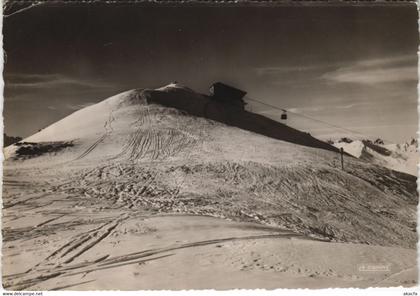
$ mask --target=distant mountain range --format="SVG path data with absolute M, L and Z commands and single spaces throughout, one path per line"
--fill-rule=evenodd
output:
M 417 175 L 417 166 L 419 161 L 418 146 L 418 142 L 416 139 L 412 139 L 406 142 L 399 144 L 386 144 L 383 140 L 379 138 L 374 141 L 368 140 L 354 140 L 346 137 L 333 141 L 331 140 L 328 142 L 338 148 L 343 148 L 344 151 L 360 159 L 398 171 L 407 173 L 413 175 Z

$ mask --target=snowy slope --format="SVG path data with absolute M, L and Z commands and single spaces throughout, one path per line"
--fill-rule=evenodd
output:
M 191 122 L 195 120 L 200 124 L 214 125 L 214 121 L 236 127 L 273 138 L 305 146 L 323 149 L 338 152 L 336 148 L 309 135 L 260 115 L 230 107 L 212 100 L 208 96 L 197 93 L 190 89 L 176 84 L 172 84 L 156 89 L 142 89 L 132 90 L 116 95 L 97 104 L 87 107 L 72 114 L 22 141 L 34 143 L 51 142 L 70 142 L 76 147 L 70 150 L 76 153 L 77 149 L 81 150 L 85 149 L 86 154 L 95 155 L 100 152 L 101 156 L 118 154 L 117 150 L 122 150 L 121 145 L 126 144 L 127 137 L 137 137 L 132 132 L 138 130 L 140 125 L 146 126 L 155 124 L 155 118 L 148 116 L 150 106 L 160 105 L 167 107 L 160 110 L 161 114 L 159 121 L 165 118 L 166 122 L 171 125 L 172 135 L 164 135 L 165 139 L 179 136 L 188 138 L 189 133 L 185 133 L 185 126 L 181 124 L 181 129 L 176 128 L 179 115 L 186 113 L 203 119 L 197 119 L 187 118 Z M 6 158 L 14 157 L 16 148 L 11 147 L 5 150 Z M 184 139 L 186 142 L 192 139 Z M 191 126 L 186 129 L 193 129 Z
M 221 217 L 242 221 L 250 221 L 282 227 L 302 234 L 344 242 L 360 242 L 374 244 L 413 247 L 417 239 L 415 229 L 417 196 L 414 176 L 398 173 L 345 155 L 345 171 L 340 170 L 338 150 L 306 134 L 249 113 L 234 112 L 233 115 L 217 105 L 208 105 L 208 98 L 179 85 L 171 85 L 157 90 L 133 90 L 117 95 L 95 105 L 82 109 L 15 145 L 6 148 L 7 167 L 48 167 L 48 172 L 59 176 L 68 174 L 69 178 L 50 188 L 54 193 L 80 195 L 93 200 L 106 200 L 130 208 L 146 208 L 158 212 L 177 212 Z
M 349 154 L 354 156 L 358 158 L 360 158 L 362 154 L 364 147 L 365 147 L 362 141 L 355 141 L 351 142 L 353 143 L 339 142 L 334 143 L 334 146 L 338 148 L 343 148 L 345 152 L 349 153 Z
M 115 289 L 128 290 L 151 289 L 249 288 L 356 287 L 414 285 L 417 279 L 416 258 L 416 217 L 418 200 L 415 176 L 394 171 L 369 160 L 415 151 L 411 146 L 375 146 L 354 142 L 343 146 L 356 157 L 344 156 L 344 171 L 341 167 L 338 149 L 301 132 L 255 114 L 233 110 L 212 102 L 209 98 L 179 85 L 171 85 L 158 89 L 130 90 L 76 112 L 32 136 L 6 148 L 3 177 L 3 236 L 2 263 L 3 287 L 13 290 L 79 289 Z M 385 271 L 365 272 L 371 266 L 385 267 Z

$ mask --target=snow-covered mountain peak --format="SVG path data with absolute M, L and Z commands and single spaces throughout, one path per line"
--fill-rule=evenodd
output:
M 419 162 L 418 145 L 418 140 L 413 138 L 402 143 L 387 143 L 383 140 L 379 138 L 373 141 L 368 139 L 356 139 L 354 140 L 347 137 L 344 137 L 335 141 L 330 141 L 335 147 L 344 149 L 344 151 L 358 158 L 398 171 L 408 173 L 413 175 L 417 175 L 417 166 Z

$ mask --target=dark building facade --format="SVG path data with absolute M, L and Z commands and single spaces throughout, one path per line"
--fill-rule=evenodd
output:
M 246 104 L 243 98 L 246 94 L 247 92 L 241 90 L 231 86 L 225 84 L 220 82 L 215 82 L 217 83 L 212 84 L 210 88 L 211 98 L 222 103 L 228 104 L 243 109 Z

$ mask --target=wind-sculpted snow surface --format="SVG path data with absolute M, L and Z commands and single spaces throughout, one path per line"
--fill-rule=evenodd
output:
M 87 171 L 74 181 L 52 189 L 59 192 L 82 195 L 90 199 L 105 199 L 129 208 L 146 208 L 156 213 L 171 212 L 205 215 L 228 218 L 239 221 L 251 221 L 284 228 L 303 234 L 335 241 L 414 247 L 416 242 L 416 214 L 415 209 L 417 202 L 413 177 L 405 175 L 395 175 L 386 171 L 379 174 L 353 166 L 344 172 L 336 168 L 327 166 L 302 165 L 281 167 L 264 165 L 252 161 L 226 162 L 174 163 L 159 166 L 154 163 L 138 165 L 129 163 L 110 164 Z
M 323 149 L 310 148 L 269 138 L 201 117 L 192 116 L 189 112 L 197 114 L 206 98 L 186 88 L 173 86 L 155 90 L 135 90 L 126 92 L 79 111 L 29 138 L 28 141 L 65 140 L 75 141 L 75 149 L 66 148 L 73 152 L 50 156 L 50 161 L 66 160 L 69 166 L 77 166 L 79 162 L 88 168 L 72 177 L 74 181 L 54 187 L 54 191 L 81 195 L 94 199 L 106 199 L 130 208 L 143 207 L 159 212 L 179 212 L 209 215 L 251 221 L 279 226 L 309 235 L 342 241 L 413 247 L 416 243 L 415 220 L 415 209 L 417 198 L 414 177 L 369 164 L 345 156 L 345 171 L 341 170 L 337 153 Z M 177 105 L 178 109 L 155 104 Z M 35 163 L 46 161 L 41 157 Z M 196 99 L 195 104 L 190 104 L 191 99 Z M 88 123 L 83 126 L 84 118 Z
M 6 287 L 17 289 L 64 289 L 72 286 L 71 279 L 86 287 L 92 287 L 84 278 L 88 273 L 97 282 L 97 274 L 109 269 L 148 265 L 149 260 L 163 262 L 185 248 L 205 248 L 210 245 L 233 244 L 226 262 L 237 256 L 244 257 L 242 265 L 235 260 L 228 268 L 279 273 L 293 280 L 269 287 L 292 287 L 298 277 L 308 280 L 329 278 L 313 287 L 378 285 L 409 284 L 416 278 L 410 259 L 415 258 L 416 232 L 416 208 L 418 201 L 415 176 L 397 172 L 345 154 L 344 158 L 345 168 L 341 169 L 340 156 L 334 148 L 305 134 L 279 124 L 270 126 L 269 121 L 256 119 L 254 128 L 251 124 L 252 114 L 233 115 L 227 111 L 215 112 L 222 106 L 209 104 L 202 108 L 209 98 L 173 84 L 157 90 L 132 90 L 80 110 L 23 141 L 41 147 L 46 143 L 72 143 L 60 150 L 43 149 L 41 154 L 28 158 L 16 157 L 19 144 L 6 147 L 5 178 L 3 200 L 4 279 Z M 284 266 L 274 258 L 258 259 L 272 265 L 263 268 L 242 253 L 252 249 L 251 254 L 261 254 L 262 250 L 249 248 L 258 240 L 263 242 L 294 237 L 322 244 L 331 244 L 331 258 L 341 253 L 338 242 L 379 248 L 347 253 L 363 263 L 382 262 L 390 247 L 405 260 L 393 260 L 392 274 L 384 274 L 373 279 L 357 272 L 357 277 L 336 262 L 328 268 L 303 267 L 295 262 Z M 164 232 L 158 224 L 183 225 L 183 221 L 199 219 L 184 215 L 210 216 L 223 219 L 215 226 L 209 220 L 199 227 L 204 236 L 208 235 L 213 238 L 198 238 L 190 231 L 191 227 L 173 230 L 174 235 L 159 241 Z M 243 287 L 234 283 L 223 284 L 222 278 L 207 281 L 219 287 Z M 144 226 L 139 220 L 165 216 L 155 225 Z M 243 232 L 230 233 L 232 223 L 247 225 Z M 138 282 L 136 274 L 132 279 L 133 289 L 152 287 Z M 251 287 L 263 287 L 267 277 Z M 198 252 L 194 260 L 205 260 Z M 264 135 L 256 133 L 257 129 L 265 129 Z M 179 217 L 175 224 L 169 214 Z M 163 272 L 150 270 L 151 276 Z M 402 280 L 394 274 L 405 274 Z M 30 261 L 23 254 L 32 254 Z

